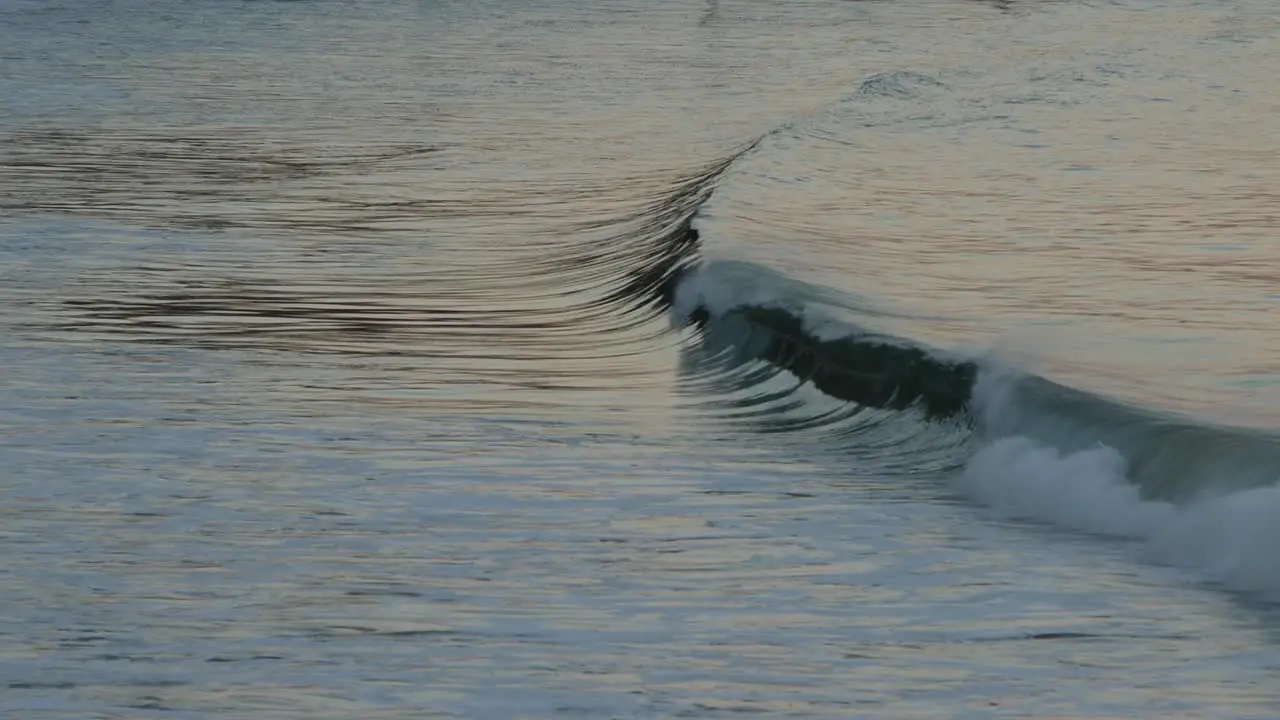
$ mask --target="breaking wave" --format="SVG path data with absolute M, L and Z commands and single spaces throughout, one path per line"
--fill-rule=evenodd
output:
M 323 225 L 301 223 L 315 238 L 306 248 L 309 273 L 296 282 L 274 269 L 298 263 L 297 249 L 253 249 L 254 263 L 230 235 L 180 259 L 84 274 L 38 324 L 48 331 L 152 342 L 422 359 L 444 381 L 512 383 L 530 368 L 561 367 L 526 383 L 541 389 L 595 390 L 642 384 L 633 358 L 671 344 L 660 316 L 667 312 L 684 334 L 680 374 L 690 397 L 726 420 L 748 421 L 759 431 L 835 435 L 860 468 L 874 473 L 946 475 L 966 495 L 1009 517 L 1052 522 L 1079 530 L 1141 540 L 1155 560 L 1192 568 L 1231 587 L 1280 598 L 1280 567 L 1273 554 L 1280 530 L 1280 435 L 1266 430 L 1215 426 L 1136 407 L 1056 383 L 990 358 L 931 347 L 876 330 L 886 311 L 863 299 L 799 282 L 758 264 L 702 259 L 697 215 L 722 176 L 751 145 L 686 174 L 639 178 L 643 196 L 612 216 L 577 221 L 575 237 L 540 235 L 516 252 L 502 249 L 503 228 L 495 228 L 492 261 L 483 268 L 449 266 L 448 247 L 436 248 L 441 267 L 371 267 L 355 272 L 340 253 L 329 260 L 331 234 L 354 227 L 376 239 L 416 232 L 404 224 L 475 222 L 475 214 L 510 205 L 519 198 L 339 203 L 318 196 L 303 218 L 276 216 L 269 206 L 238 214 L 240 226 L 265 233 L 324 216 Z M 191 228 L 191 200 L 214 200 L 224 178 L 247 172 L 247 182 L 268 171 L 328 172 L 344 161 L 360 172 L 390 171 L 436 149 L 380 148 L 321 166 L 289 157 L 289 163 L 229 149 L 195 154 L 193 141 L 99 139 L 50 135 L 24 139 L 22 157 L 4 167 L 4 186 L 32 185 L 31 191 L 6 207 L 21 212 L 75 208 L 142 226 Z M 71 182 L 87 157 L 133 184 L 155 188 L 156 202 L 116 207 L 115 184 Z M 593 199 L 579 190 L 570 203 L 529 202 L 523 220 L 561 226 Z M 201 214 L 198 226 L 225 228 L 228 222 Z M 179 175 L 189 184 L 152 182 Z M 469 366 L 484 359 L 489 371 Z
M 967 442 L 945 444 L 964 453 L 951 477 L 963 493 L 1009 518 L 1051 522 L 1077 530 L 1143 541 L 1152 560 L 1195 569 L 1207 578 L 1235 588 L 1280 598 L 1280 566 L 1273 557 L 1280 530 L 1272 519 L 1280 514 L 1280 436 L 1264 430 L 1212 426 L 1128 405 L 1062 385 L 1012 367 L 995 358 L 967 357 L 875 332 L 857 323 L 859 316 L 873 326 L 877 311 L 827 289 L 811 287 L 750 263 L 720 261 L 686 271 L 671 296 L 676 324 L 695 326 L 705 355 L 724 367 L 756 368 L 739 375 L 761 379 L 784 372 L 796 382 L 847 404 L 843 418 L 865 411 L 894 411 L 921 436 L 929 425 L 962 428 Z M 939 467 L 934 453 L 921 466 Z

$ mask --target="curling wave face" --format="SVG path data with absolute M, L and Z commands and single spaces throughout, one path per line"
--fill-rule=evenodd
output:
M 904 422 L 961 425 L 970 433 L 969 456 L 958 476 L 958 487 L 985 504 L 1013 517 L 1054 521 L 1076 529 L 1145 540 L 1159 561 L 1193 566 L 1234 587 L 1280 595 L 1280 572 L 1270 551 L 1280 536 L 1270 519 L 1280 512 L 1280 435 L 1262 430 L 1209 425 L 1125 404 L 1048 380 L 990 359 L 964 357 L 858 327 L 848 318 L 874 316 L 872 309 L 840 301 L 832 290 L 811 287 L 750 263 L 716 262 L 685 271 L 671 297 L 676 323 L 696 326 L 704 355 L 722 367 L 761 366 L 789 374 L 796 381 L 853 407 L 905 412 Z

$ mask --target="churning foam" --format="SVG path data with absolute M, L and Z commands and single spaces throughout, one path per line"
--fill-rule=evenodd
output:
M 1078 451 L 1062 451 L 1041 440 L 1014 434 L 985 439 L 958 479 L 962 491 L 1007 517 L 1048 521 L 1081 531 L 1140 540 L 1154 561 L 1192 569 L 1207 578 L 1236 589 L 1257 592 L 1275 600 L 1280 597 L 1280 484 L 1220 494 L 1207 494 L 1181 504 L 1142 498 L 1138 485 L 1128 477 L 1128 462 L 1121 452 L 1103 442 Z M 999 414 L 1003 410 L 1001 382 L 980 382 L 974 404 L 982 414 Z

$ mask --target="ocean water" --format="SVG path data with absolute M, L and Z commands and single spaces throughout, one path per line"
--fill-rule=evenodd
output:
M 225 0 L 77 2 L 0 2 L 0 549 L 0 716 L 34 718 L 1277 718 L 1280 708 L 1280 128 L 1280 9 L 1262 0 L 1057 1 L 893 0 L 428 1 Z

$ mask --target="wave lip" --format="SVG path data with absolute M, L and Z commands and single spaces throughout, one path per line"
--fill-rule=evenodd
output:
M 679 317 L 702 327 L 708 341 L 737 349 L 740 362 L 761 361 L 790 372 L 830 396 L 867 407 L 901 410 L 919 406 L 929 418 L 939 419 L 959 416 L 967 410 L 978 368 L 974 362 L 942 358 L 939 353 L 898 340 L 847 327 L 838 337 L 825 337 L 807 325 L 804 313 L 786 305 L 787 299 L 778 296 L 779 287 L 756 287 L 755 297 L 733 298 L 730 284 L 747 264 L 713 264 L 688 275 L 677 289 L 676 312 Z M 765 280 L 768 276 L 758 273 L 755 280 Z

